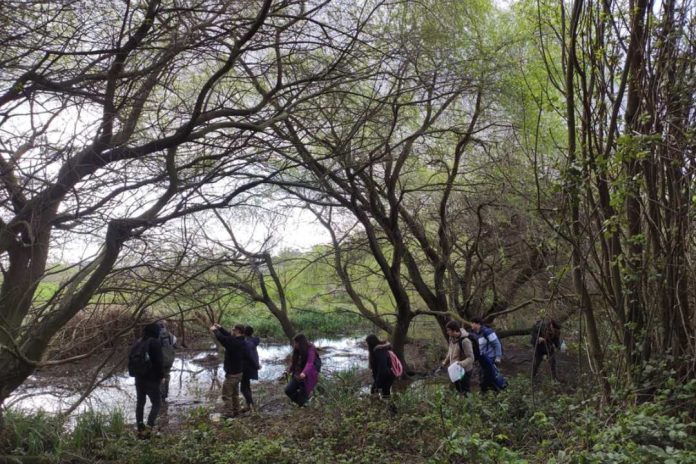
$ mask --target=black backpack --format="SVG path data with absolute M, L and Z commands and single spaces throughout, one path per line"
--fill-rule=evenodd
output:
M 480 350 L 478 341 L 478 337 L 473 333 L 469 332 L 467 336 L 471 343 L 475 361 L 478 361 L 480 358 Z M 458 341 L 461 354 L 464 352 L 462 345 L 462 338 L 459 336 Z
M 130 351 L 128 361 L 128 372 L 131 377 L 143 377 L 150 373 L 152 369 L 152 364 L 149 353 L 150 339 L 141 339 L 133 345 Z

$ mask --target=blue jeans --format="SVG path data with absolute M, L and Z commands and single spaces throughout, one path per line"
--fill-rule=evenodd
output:
M 493 360 L 485 356 L 481 356 L 479 363 L 481 368 L 480 377 L 480 387 L 482 392 L 492 390 L 497 392 L 505 388 L 505 380 L 498 370 Z

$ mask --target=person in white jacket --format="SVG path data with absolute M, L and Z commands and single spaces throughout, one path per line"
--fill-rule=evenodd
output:
M 470 379 L 474 364 L 474 354 L 472 344 L 468 337 L 467 331 L 460 326 L 459 322 L 452 320 L 446 324 L 446 330 L 449 340 L 448 353 L 441 365 L 447 369 L 455 363 L 464 370 L 464 375 L 457 380 L 453 380 L 456 390 L 460 393 L 465 395 L 470 393 Z

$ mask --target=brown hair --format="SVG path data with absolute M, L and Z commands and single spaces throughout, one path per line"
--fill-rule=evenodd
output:
M 305 335 L 299 332 L 293 339 L 293 348 L 292 358 L 290 371 L 294 373 L 301 372 L 303 369 L 307 361 L 310 345 Z M 294 346 L 297 343 L 297 347 Z

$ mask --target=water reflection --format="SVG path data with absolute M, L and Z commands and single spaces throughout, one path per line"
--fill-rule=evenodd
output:
M 197 404 L 217 402 L 223 378 L 222 357 L 218 358 L 213 346 L 211 350 L 196 353 L 186 352 L 179 352 L 172 369 L 169 393 L 168 410 L 187 408 Z M 40 374 L 29 381 L 9 398 L 6 404 L 11 407 L 28 411 L 42 410 L 57 413 L 66 409 L 79 399 L 79 393 L 67 385 L 53 385 L 49 387 L 32 386 Z M 126 412 L 126 417 L 132 420 L 135 398 L 134 379 L 128 376 L 126 371 L 108 379 L 98 386 L 80 406 L 75 413 L 90 409 L 98 411 L 108 411 L 119 408 Z M 320 352 L 322 360 L 322 375 L 327 375 L 357 367 L 367 367 L 367 354 L 361 338 L 346 338 L 336 339 L 319 339 L 314 341 Z M 264 382 L 274 381 L 281 377 L 286 368 L 287 360 L 291 352 L 291 346 L 284 344 L 261 344 L 257 347 L 262 368 L 259 372 L 259 381 Z M 58 382 L 64 379 L 54 379 Z

